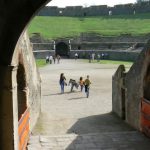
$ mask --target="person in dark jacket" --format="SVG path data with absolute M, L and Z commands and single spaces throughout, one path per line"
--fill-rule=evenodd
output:
M 76 87 L 77 90 L 79 85 L 76 81 L 77 80 L 70 79 L 69 82 L 69 86 L 71 83 L 71 88 L 70 92 L 72 92 L 74 87 Z

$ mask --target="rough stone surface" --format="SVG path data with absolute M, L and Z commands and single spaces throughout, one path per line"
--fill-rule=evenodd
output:
M 30 130 L 32 130 L 39 116 L 40 111 L 41 107 L 40 105 L 41 103 L 41 80 L 38 69 L 37 69 L 34 56 L 33 55 L 32 49 L 27 32 L 25 32 L 20 38 L 16 47 L 15 53 L 13 57 L 12 63 L 13 65 L 17 65 L 22 64 L 23 68 L 24 66 L 24 71 L 25 81 L 24 85 L 21 85 L 22 90 L 21 88 L 20 90 L 24 91 L 26 95 L 25 105 L 28 107 L 26 108 L 30 108 Z M 23 97 L 22 94 L 20 98 L 22 102 L 23 101 Z M 23 77 L 19 77 L 22 78 L 18 80 L 23 80 Z M 18 85 L 19 87 L 19 83 L 17 83 Z M 19 105 L 18 107 L 20 107 Z M 20 59 L 17 59 L 18 58 Z
M 144 49 L 142 51 L 137 59 L 133 65 L 123 78 L 124 82 L 125 94 L 124 92 L 125 102 L 125 119 L 130 125 L 139 130 L 140 128 L 140 108 L 141 98 L 146 98 L 144 94 L 144 90 L 145 84 L 144 85 L 146 74 L 148 78 L 150 74 L 147 74 L 149 71 L 150 59 L 150 43 L 148 42 Z M 118 87 L 119 89 L 119 90 L 121 89 L 120 85 L 122 84 L 122 81 L 118 80 L 118 82 L 116 79 L 114 83 L 113 81 L 113 86 L 115 86 L 117 87 L 115 90 L 114 88 L 113 97 L 114 95 L 113 99 L 117 99 L 115 98 L 118 96 L 118 99 L 117 101 L 112 101 L 114 102 L 114 106 L 117 106 L 116 112 L 119 116 L 122 112 L 122 111 L 120 103 L 122 103 L 122 99 L 119 98 L 120 97 L 122 97 L 122 93 L 118 91 Z M 119 79 L 120 76 L 116 73 L 114 76 L 114 78 Z M 149 84 L 145 90 L 148 91 L 149 91 Z M 115 96 L 116 91 L 118 95 Z M 148 99 L 149 101 L 150 97 L 146 99 Z
M 120 65 L 115 73 L 112 78 L 112 108 L 113 112 L 115 112 L 119 117 L 124 118 L 125 118 L 125 88 L 124 81 L 125 73 L 125 69 L 124 65 Z
M 150 44 L 148 41 L 148 43 L 136 61 L 127 74 L 125 79 L 126 95 L 126 117 L 127 122 L 138 129 L 140 128 L 140 108 L 141 98 L 145 98 L 144 93 L 144 81 L 146 74 L 147 71 L 149 71 L 150 59 Z M 150 99 L 150 98 L 148 99 L 149 101 Z

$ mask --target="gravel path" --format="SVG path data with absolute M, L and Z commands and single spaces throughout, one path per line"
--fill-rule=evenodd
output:
M 28 143 L 28 150 L 150 150 L 150 144 L 149 139 L 137 131 L 135 131 L 112 113 L 111 112 L 112 108 L 111 93 L 111 79 L 117 67 L 116 65 L 89 64 L 82 60 L 62 60 L 61 64 L 49 65 L 41 69 L 40 70 L 42 78 L 42 112 L 38 122 L 30 139 Z M 65 94 L 60 94 L 60 88 L 58 83 L 59 79 L 59 75 L 63 72 L 68 80 L 71 78 L 78 80 L 80 76 L 85 77 L 87 74 L 90 75 L 91 81 L 92 83 L 90 91 L 90 97 L 88 98 L 85 97 L 85 93 L 78 90 L 76 90 L 72 93 L 70 93 L 70 88 L 68 85 L 65 89 Z
M 42 112 L 38 122 L 33 132 L 36 136 L 37 134 L 46 135 L 56 135 L 68 133 L 76 133 L 83 134 L 110 131 L 131 130 L 124 123 L 111 113 L 112 107 L 112 76 L 115 72 L 118 66 L 119 65 L 106 65 L 100 64 L 88 63 L 84 60 L 70 60 L 64 59 L 66 60 L 61 60 L 61 64 L 56 64 L 48 65 L 45 67 L 40 69 L 41 76 L 42 80 L 42 104 L 41 108 Z M 92 83 L 90 90 L 90 97 L 86 99 L 85 93 L 75 89 L 74 92 L 70 93 L 70 86 L 65 86 L 65 94 L 60 94 L 59 77 L 62 72 L 64 73 L 66 77 L 68 82 L 70 78 L 75 79 L 78 81 L 80 76 L 85 78 L 88 74 Z

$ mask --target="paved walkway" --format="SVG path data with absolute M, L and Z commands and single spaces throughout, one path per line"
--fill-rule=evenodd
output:
M 98 150 L 104 149 L 111 150 L 146 150 L 150 149 L 150 142 L 148 138 L 143 137 L 140 133 L 136 132 L 111 112 L 112 108 L 111 94 L 112 88 L 111 90 L 112 76 L 116 70 L 118 65 L 112 65 L 92 64 L 86 63 L 83 59 L 82 61 L 68 60 L 62 60 L 61 64 L 49 65 L 45 67 L 40 69 L 42 80 L 42 112 L 38 122 L 33 132 L 33 136 L 31 138 L 29 146 L 29 150 L 37 149 L 41 149 L 64 150 L 62 149 L 71 150 Z M 86 77 L 86 75 L 90 75 L 90 78 L 92 83 L 90 91 L 90 97 L 86 99 L 85 93 L 75 89 L 74 92 L 70 93 L 70 86 L 65 87 L 65 94 L 60 94 L 59 77 L 62 72 L 64 73 L 68 82 L 70 78 L 75 79 L 78 81 L 80 76 Z M 144 146 L 145 144 L 144 149 L 140 149 L 143 142 Z M 131 141 L 129 138 L 129 142 L 126 141 L 131 134 Z M 137 147 L 135 143 L 139 143 Z
M 150 148 L 150 140 L 146 138 L 142 135 L 136 131 L 132 131 L 128 132 L 110 132 L 89 134 L 81 135 L 71 134 L 55 136 L 35 136 L 31 137 L 28 148 L 30 150 L 149 150 Z

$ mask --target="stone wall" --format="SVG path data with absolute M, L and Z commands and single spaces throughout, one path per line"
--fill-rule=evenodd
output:
M 88 58 L 88 54 L 91 53 L 107 53 L 109 57 L 106 58 L 108 59 L 115 60 L 119 60 L 132 61 L 136 60 L 141 50 L 149 39 L 149 35 L 141 36 L 131 36 L 127 35 L 115 37 L 104 37 L 97 34 L 87 33 L 81 33 L 81 35 L 76 37 L 65 38 L 57 39 L 49 41 L 43 41 L 39 35 L 39 38 L 36 36 L 36 39 L 33 38 L 31 38 L 32 46 L 33 44 L 34 56 L 37 58 L 44 58 L 48 55 L 54 55 L 55 52 L 54 49 L 56 50 L 58 45 L 61 43 L 63 43 L 69 48 L 69 52 L 67 56 L 69 55 L 70 58 L 74 58 L 74 54 L 77 52 L 78 53 L 80 58 Z M 38 39 L 37 41 L 39 42 L 35 42 L 37 38 Z
M 144 47 L 149 38 L 149 35 L 137 36 L 124 35 L 115 37 L 111 36 L 105 37 L 98 35 L 100 34 L 88 33 L 81 33 L 80 36 L 63 38 L 59 39 L 60 38 L 47 41 L 42 39 L 40 35 L 35 37 L 35 36 L 31 38 L 30 39 L 33 45 L 33 50 L 37 51 L 38 50 L 54 50 L 56 47 L 58 43 L 62 42 L 64 43 L 73 50 L 80 49 L 78 48 L 85 50 L 94 50 L 113 49 L 126 49 L 136 44 L 137 47 Z
M 150 63 L 150 42 L 149 42 L 141 53 L 136 61 L 127 74 L 125 79 L 126 93 L 126 121 L 134 127 L 138 129 L 139 129 L 140 125 L 140 109 L 139 111 L 140 106 L 141 98 L 145 96 L 143 96 L 144 81 L 144 77 L 146 73 L 148 67 Z
M 112 111 L 114 112 L 120 117 L 124 119 L 125 119 L 125 84 L 124 79 L 126 74 L 125 71 L 125 67 L 124 65 L 120 65 L 115 73 L 112 78 Z
M 71 16 L 76 17 L 76 16 L 80 17 L 87 16 L 98 16 L 109 15 L 109 11 L 113 12 L 112 13 L 112 15 L 128 15 L 126 14 L 132 15 L 138 13 L 149 13 L 150 11 L 150 2 L 143 2 L 141 3 L 130 4 L 118 5 L 113 6 L 115 7 L 110 7 L 106 5 L 94 6 L 87 7 L 77 6 L 70 6 L 63 8 L 53 7 L 47 6 L 41 10 L 38 14 L 40 16 Z
M 150 42 L 148 42 L 148 43 L 142 51 L 133 65 L 128 72 L 127 72 L 125 77 L 124 78 L 125 84 L 124 82 L 125 90 L 125 118 L 126 122 L 130 124 L 132 126 L 137 129 L 140 129 L 140 106 L 141 98 L 144 97 L 144 79 L 147 71 L 148 71 L 150 63 Z M 113 87 L 116 87 L 116 89 L 113 89 L 113 109 L 120 117 L 122 112 L 121 107 L 121 101 L 122 103 L 121 97 L 120 99 L 122 93 L 120 91 L 122 83 L 122 81 L 120 81 L 120 73 L 118 76 L 118 71 L 119 69 L 121 73 L 121 69 L 119 67 L 113 78 L 116 80 L 113 80 Z M 118 93 L 118 95 L 115 94 Z
M 111 60 L 115 60 L 130 61 L 135 61 L 138 57 L 139 54 L 141 50 L 133 51 L 124 51 L 108 50 L 71 50 L 69 53 L 69 58 L 74 58 L 76 52 L 77 53 L 78 53 L 80 59 L 87 59 L 89 58 L 89 54 L 95 53 L 96 55 L 99 54 L 108 54 L 106 55 L 108 56 L 103 59 Z M 54 55 L 55 53 L 54 49 L 49 51 L 33 51 L 34 55 L 36 59 L 45 59 L 47 55 Z M 95 58 L 96 60 L 96 57 Z
M 17 44 L 12 61 L 12 65 L 16 66 L 17 65 L 19 70 L 19 66 L 22 65 L 24 69 L 25 84 L 22 88 L 22 90 L 25 94 L 26 100 L 27 109 L 28 107 L 30 110 L 30 130 L 32 130 L 38 118 L 40 112 L 41 96 L 41 82 L 40 75 L 36 66 L 35 59 L 33 53 L 32 46 L 31 46 L 27 32 L 25 32 L 20 38 Z M 23 80 L 22 78 L 18 80 Z M 20 84 L 18 83 L 17 83 L 18 85 Z M 22 99 L 23 101 L 23 96 Z M 19 73 L 18 71 L 17 73 Z

